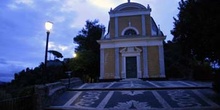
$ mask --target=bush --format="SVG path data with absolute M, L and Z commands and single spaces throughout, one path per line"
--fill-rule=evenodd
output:
M 3 90 L 0 90 L 0 101 L 7 99 L 8 99 L 12 98 L 11 94 L 10 94 Z
M 216 72 L 214 75 L 213 82 L 212 87 L 213 85 L 213 90 L 214 90 L 219 93 L 220 93 L 220 72 Z
M 205 81 L 206 80 L 210 80 L 211 82 L 212 78 L 212 68 L 208 65 L 204 65 L 206 64 L 202 65 L 198 65 L 194 66 L 193 71 L 194 75 L 193 73 L 193 79 L 197 80 L 201 80 Z

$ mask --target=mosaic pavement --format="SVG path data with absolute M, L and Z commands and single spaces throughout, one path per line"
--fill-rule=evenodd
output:
M 216 94 L 210 89 L 206 88 L 200 89 L 202 88 L 194 89 L 168 89 L 174 87 L 207 87 L 211 85 L 209 84 L 200 82 L 182 81 L 133 81 L 122 81 L 118 82 L 100 83 L 84 84 L 79 87 L 73 89 L 79 89 L 79 91 L 68 91 L 63 94 L 49 109 L 86 109 L 91 109 L 100 110 L 104 109 L 115 110 L 122 110 L 133 109 L 144 110 L 148 109 L 153 110 L 166 109 L 164 110 L 175 109 L 183 109 L 187 110 L 194 109 L 205 109 L 209 110 L 212 109 L 216 109 L 216 110 L 220 109 L 220 95 Z M 134 88 L 134 90 L 125 90 L 122 88 Z M 135 88 L 143 88 L 143 90 L 135 90 Z M 169 88 L 167 89 L 159 90 L 160 87 L 165 88 Z M 80 89 L 91 89 L 84 91 L 80 91 Z M 149 90 L 146 88 L 156 88 L 153 90 Z M 108 88 L 112 88 L 112 90 L 105 91 Z M 122 90 L 113 90 L 118 88 Z M 99 90 L 93 90 L 95 89 L 101 89 Z

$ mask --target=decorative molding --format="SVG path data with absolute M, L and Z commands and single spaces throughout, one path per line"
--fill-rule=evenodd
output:
M 118 39 L 98 40 L 98 43 L 100 43 L 100 48 L 112 48 L 127 47 L 143 46 L 154 46 L 163 45 L 163 39 L 164 41 L 165 37 L 138 37 L 136 38 L 129 38 L 119 39 L 118 37 Z
M 122 68 L 121 75 L 122 73 L 122 78 L 126 78 L 126 57 L 132 56 L 136 57 L 137 63 L 137 78 L 141 78 L 142 75 L 141 66 L 140 54 L 142 51 L 142 50 L 136 47 L 126 47 L 122 49 L 121 50 L 120 52 L 122 56 Z
M 136 31 L 137 35 L 139 35 L 139 33 L 138 29 L 132 26 L 127 26 L 129 27 L 124 28 L 122 32 L 121 33 L 122 37 L 125 33 L 127 31 L 125 30 L 132 29 Z
M 128 47 L 124 48 L 119 52 L 122 53 L 122 57 L 124 53 L 126 57 L 126 54 L 131 53 L 138 53 L 142 52 L 142 50 L 136 47 Z
M 133 12 L 128 12 L 114 13 L 109 13 L 110 15 L 110 17 L 115 17 L 128 16 L 142 15 L 150 15 L 150 12 L 152 11 L 131 11 Z
M 137 3 L 131 2 L 133 3 L 129 2 L 131 3 L 125 3 L 118 6 L 113 10 L 111 10 L 111 12 L 115 12 L 120 11 L 126 8 L 134 8 L 142 10 L 151 10 L 150 7 L 147 7 L 147 9 L 144 5 Z

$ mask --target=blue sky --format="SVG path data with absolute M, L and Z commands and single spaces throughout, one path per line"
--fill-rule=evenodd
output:
M 73 39 L 84 26 L 87 19 L 91 20 L 98 19 L 101 24 L 107 26 L 109 19 L 108 13 L 110 8 L 114 8 L 119 5 L 123 3 L 127 2 L 127 0 L 0 0 L 0 81 L 9 81 L 13 78 L 13 74 L 22 70 L 28 67 L 33 68 L 37 66 L 44 61 L 46 33 L 44 26 L 45 21 L 50 21 L 54 23 L 52 33 L 51 31 L 49 42 L 49 50 L 56 50 L 62 53 L 65 58 L 72 57 L 76 44 L 73 43 Z M 131 0 L 131 2 L 137 2 L 142 4 L 147 7 L 148 3 L 152 9 L 151 15 L 154 19 L 157 24 L 159 24 L 161 29 L 166 36 L 167 34 L 167 40 L 171 40 L 172 36 L 169 31 L 173 29 L 173 17 L 176 17 L 178 13 L 178 8 L 177 10 L 179 0 Z

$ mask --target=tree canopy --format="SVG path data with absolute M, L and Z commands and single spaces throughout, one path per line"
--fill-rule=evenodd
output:
M 106 28 L 103 25 L 99 24 L 98 25 L 98 20 L 91 21 L 87 20 L 86 23 L 85 27 L 81 30 L 77 36 L 73 38 L 74 42 L 78 44 L 78 46 L 75 50 L 77 54 L 77 57 L 73 59 L 72 60 L 70 66 L 71 69 L 79 74 L 83 75 L 87 75 L 92 78 L 97 78 L 99 74 L 100 63 L 99 58 L 100 60 L 100 46 L 97 42 L 98 39 L 99 41 L 102 35 L 102 31 Z
M 63 55 L 59 52 L 54 50 L 50 50 L 47 52 L 54 55 L 54 57 L 58 58 L 63 58 Z M 56 58 L 54 58 L 54 59 L 55 59 Z
M 220 62 L 220 49 L 217 48 L 220 47 L 220 31 L 218 31 L 220 24 L 220 1 L 218 0 L 181 0 L 179 3 L 179 13 L 177 17 L 178 18 L 174 18 L 175 22 L 174 23 L 174 28 L 171 32 L 174 36 L 173 41 L 180 44 L 183 52 L 183 55 L 196 58 L 198 60 L 203 61 L 206 59 L 210 60 L 211 62 L 216 61 Z

